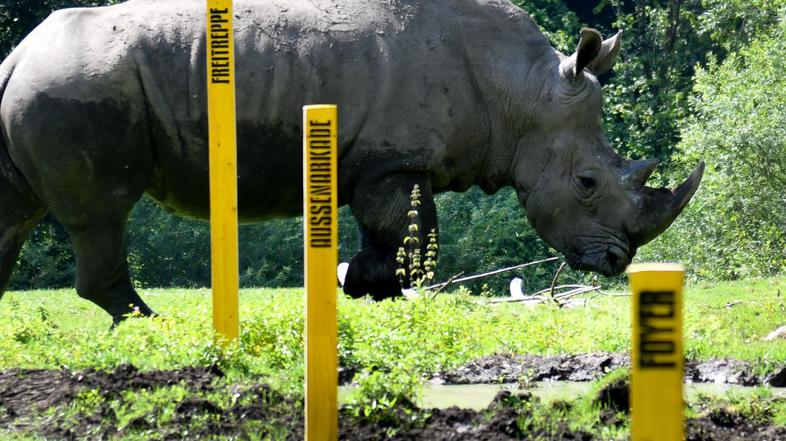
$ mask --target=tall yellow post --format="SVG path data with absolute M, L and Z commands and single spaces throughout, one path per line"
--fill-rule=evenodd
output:
M 236 338 L 239 332 L 238 315 L 238 224 L 236 146 L 235 81 L 232 0 L 207 0 L 207 72 L 209 145 L 211 248 L 213 311 L 214 328 L 225 343 Z
M 627 271 L 633 296 L 632 321 L 633 326 L 632 345 L 631 401 L 631 440 L 636 441 L 682 441 L 684 436 L 683 365 L 683 331 L 682 318 L 684 271 L 681 264 L 632 264 Z
M 306 309 L 305 336 L 306 428 L 305 439 L 311 441 L 329 441 L 338 439 L 337 392 L 337 309 L 336 305 L 337 229 L 337 109 L 335 105 L 304 105 L 303 117 L 304 141 L 303 147 L 304 163 L 304 235 Z

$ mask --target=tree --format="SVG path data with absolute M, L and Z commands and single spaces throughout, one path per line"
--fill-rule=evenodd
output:
M 609 0 L 600 2 L 614 7 L 616 18 L 612 26 L 626 31 L 620 61 L 615 66 L 614 73 L 605 88 L 605 121 L 610 141 L 624 155 L 636 158 L 656 157 L 668 166 L 678 152 L 675 148 L 680 140 L 680 122 L 691 114 L 690 99 L 696 66 L 704 66 L 711 57 L 721 60 L 750 41 L 757 34 L 777 22 L 779 0 Z
M 786 4 L 782 2 L 778 14 L 782 19 L 768 32 L 757 32 L 752 43 L 738 52 L 729 55 L 721 64 L 711 57 L 707 67 L 697 70 L 694 100 L 692 104 L 695 114 L 684 124 L 680 148 L 685 154 L 685 162 L 694 162 L 698 158 L 706 158 L 708 165 L 701 189 L 693 202 L 676 226 L 645 252 L 649 257 L 691 261 L 698 275 L 711 278 L 729 278 L 775 274 L 786 270 L 786 112 L 786 81 L 783 76 L 786 66 L 782 55 L 786 49 Z

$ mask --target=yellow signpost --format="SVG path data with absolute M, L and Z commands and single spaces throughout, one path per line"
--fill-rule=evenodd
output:
M 209 143 L 211 250 L 214 330 L 227 342 L 236 338 L 239 332 L 238 315 L 238 221 L 237 194 L 235 84 L 234 51 L 232 17 L 232 0 L 207 0 L 207 75 Z
M 635 264 L 630 266 L 627 271 L 633 296 L 632 321 L 633 327 L 632 346 L 631 401 L 631 440 L 636 441 L 680 441 L 684 439 L 683 364 L 682 290 L 684 279 L 684 270 L 681 264 L 664 264 Z
M 306 389 L 306 440 L 315 441 L 338 440 L 337 397 L 337 311 L 336 307 L 337 227 L 337 107 L 333 105 L 310 105 L 303 108 L 304 206 L 304 240 L 306 307 L 305 337 Z

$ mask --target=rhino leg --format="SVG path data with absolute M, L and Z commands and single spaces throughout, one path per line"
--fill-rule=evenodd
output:
M 80 229 L 69 229 L 76 257 L 77 271 L 76 289 L 79 296 L 96 304 L 112 315 L 114 325 L 123 320 L 127 314 L 136 311 L 145 316 L 155 315 L 153 311 L 145 304 L 133 287 L 129 274 L 126 251 L 126 225 L 124 221 L 103 224 Z
M 23 217 L 9 218 L 8 213 L 2 213 L 6 216 L 0 215 L 0 249 L 0 297 L 1 299 L 7 287 L 21 250 L 22 246 L 37 223 L 42 219 L 45 212 L 41 207 L 31 207 L 30 213 Z
M 35 198 L 22 180 L 17 178 L 13 185 L 8 179 L 0 179 L 0 299 L 7 287 L 22 247 L 32 230 L 45 214 L 45 210 L 39 201 Z M 8 167 L 10 161 L 4 151 L 0 147 L 0 176 L 4 176 L 3 167 Z
M 135 309 L 145 316 L 153 313 L 134 290 L 130 280 L 126 255 L 126 225 L 129 213 L 149 185 L 153 171 L 154 150 L 150 137 L 151 130 L 143 112 L 138 111 L 145 104 L 139 99 L 129 95 L 123 87 L 95 87 L 74 81 L 80 86 L 64 88 L 56 93 L 28 93 L 23 87 L 9 88 L 3 98 L 16 98 L 8 111 L 16 116 L 9 124 L 9 153 L 19 171 L 26 179 L 32 191 L 46 208 L 68 230 L 75 253 L 77 276 L 76 288 L 79 295 L 106 310 L 116 323 Z M 137 78 L 128 83 L 138 88 Z
M 396 253 L 407 233 L 407 228 L 410 221 L 406 214 L 410 209 L 410 195 L 414 185 L 419 184 L 421 191 L 421 204 L 419 208 L 420 231 L 425 255 L 426 235 L 432 228 L 437 228 L 437 214 L 428 178 L 418 175 L 391 175 L 373 182 L 361 183 L 355 188 L 350 204 L 353 213 L 360 226 L 362 237 L 361 249 L 350 261 L 343 292 L 355 298 L 369 294 L 377 300 L 401 295 L 401 287 L 395 274 L 396 268 Z

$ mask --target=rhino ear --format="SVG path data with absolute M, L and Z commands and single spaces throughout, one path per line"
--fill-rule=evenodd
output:
M 602 47 L 602 39 L 601 35 L 597 30 L 589 28 L 582 28 L 580 36 L 580 40 L 576 52 L 561 62 L 561 70 L 563 75 L 571 79 L 576 79 L 582 73 L 583 69 L 595 60 L 601 51 Z
M 604 73 L 611 69 L 616 60 L 620 49 L 622 33 L 620 29 L 614 36 L 603 41 L 601 49 L 597 56 L 587 66 L 588 69 L 593 72 L 596 76 Z

